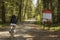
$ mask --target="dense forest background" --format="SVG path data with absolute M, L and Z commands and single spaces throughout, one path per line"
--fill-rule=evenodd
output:
M 60 22 L 60 7 L 59 3 L 60 5 L 60 0 L 37 0 L 37 2 L 35 6 L 34 7 L 33 1 L 35 0 L 0 0 L 0 22 L 4 23 L 9 22 L 10 22 L 10 18 L 14 13 L 17 17 L 19 23 L 20 22 L 33 18 L 37 19 L 36 20 L 36 21 L 40 21 L 41 23 L 42 19 L 42 10 L 47 9 L 53 10 L 52 11 L 52 19 L 54 23 L 58 22 L 56 23 Z

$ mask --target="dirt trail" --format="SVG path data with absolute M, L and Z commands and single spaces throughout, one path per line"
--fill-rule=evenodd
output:
M 10 35 L 8 31 L 9 29 L 5 31 L 0 31 L 0 40 L 60 40 L 60 31 L 53 31 L 43 30 L 39 30 L 38 26 L 37 28 L 38 25 L 30 24 L 21 24 L 17 26 L 16 31 L 15 37 L 17 37 L 12 39 L 9 37 Z M 34 28 L 34 26 L 35 26 L 35 27 Z M 7 28 L 6 27 L 6 29 L 7 29 Z

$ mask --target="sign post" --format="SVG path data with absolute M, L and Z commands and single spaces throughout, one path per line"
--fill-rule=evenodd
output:
M 42 18 L 43 16 L 42 20 L 43 24 L 49 26 L 49 30 L 51 25 L 52 19 L 52 11 L 48 9 L 44 10 L 43 9 L 43 14 Z

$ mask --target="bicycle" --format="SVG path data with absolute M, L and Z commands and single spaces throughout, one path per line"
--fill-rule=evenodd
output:
M 10 31 L 9 32 L 12 38 L 14 37 L 15 31 L 15 27 L 16 29 L 15 25 L 13 25 L 10 27 Z

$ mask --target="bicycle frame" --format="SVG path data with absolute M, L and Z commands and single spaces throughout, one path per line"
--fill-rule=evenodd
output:
M 13 36 L 14 38 L 15 31 L 14 33 L 15 27 L 16 26 L 12 25 L 9 32 L 12 38 Z

